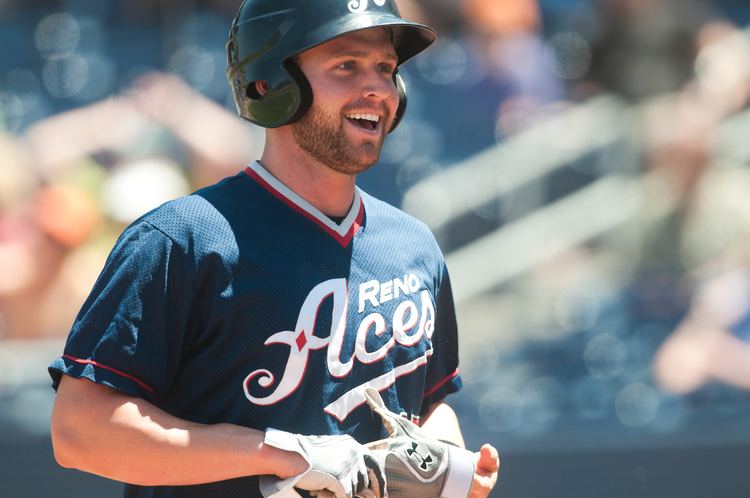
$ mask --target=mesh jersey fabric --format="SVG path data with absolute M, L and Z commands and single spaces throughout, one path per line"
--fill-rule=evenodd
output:
M 144 399 L 175 416 L 200 423 L 231 423 L 263 430 L 268 427 L 304 434 L 349 434 L 362 443 L 385 437 L 380 422 L 370 414 L 362 392 L 369 385 L 379 390 L 391 410 L 415 417 L 459 387 L 456 320 L 448 273 L 435 239 L 422 223 L 357 189 L 354 206 L 339 226 L 282 185 L 255 162 L 244 171 L 188 196 L 167 203 L 137 220 L 119 237 L 96 283 L 74 323 L 62 355 L 49 366 L 55 389 L 62 375 L 86 379 Z M 196 486 L 145 487 L 126 485 L 125 497 L 260 497 L 256 478 L 249 477 Z

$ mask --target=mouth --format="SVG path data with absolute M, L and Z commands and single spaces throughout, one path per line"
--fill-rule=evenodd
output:
M 381 125 L 382 120 L 379 115 L 372 113 L 346 113 L 345 117 L 349 123 L 360 129 L 371 133 L 378 132 Z

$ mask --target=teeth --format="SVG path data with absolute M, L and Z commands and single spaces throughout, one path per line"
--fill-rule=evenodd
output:
M 352 114 L 347 114 L 346 117 L 350 119 L 359 119 L 371 121 L 376 123 L 379 122 L 379 116 L 372 114 L 354 113 L 350 113 Z

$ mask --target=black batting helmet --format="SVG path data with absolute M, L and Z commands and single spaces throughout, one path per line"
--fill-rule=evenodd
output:
M 227 75 L 240 116 L 260 126 L 274 128 L 293 122 L 303 116 L 312 103 L 312 93 L 308 82 L 293 59 L 297 54 L 349 32 L 380 26 L 391 28 L 399 65 L 425 49 L 435 40 L 436 34 L 431 28 L 402 19 L 394 0 L 244 0 L 232 25 L 227 45 L 228 61 Z M 401 99 L 390 131 L 395 128 L 403 116 L 406 106 L 406 91 L 403 81 L 396 70 L 393 77 Z M 266 81 L 269 91 L 261 97 L 255 90 L 255 81 Z

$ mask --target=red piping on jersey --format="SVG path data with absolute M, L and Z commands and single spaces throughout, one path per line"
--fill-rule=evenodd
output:
M 315 223 L 338 242 L 343 247 L 347 247 L 353 238 L 354 235 L 361 226 L 364 213 L 363 201 L 360 198 L 359 212 L 357 217 L 350 228 L 345 235 L 341 235 L 327 226 L 317 218 L 285 196 L 249 167 L 245 167 L 244 173 L 251 177 L 267 191 L 297 212 Z
M 81 359 L 68 355 L 63 355 L 62 357 L 77 363 L 87 365 L 91 365 L 114 373 L 135 382 L 137 385 L 155 395 L 156 391 L 148 385 L 141 381 L 135 377 L 111 367 L 102 364 L 93 360 L 87 360 Z
M 423 394 L 423 399 L 433 394 L 437 391 L 443 386 L 450 381 L 460 374 L 459 367 L 455 371 L 443 379 L 437 384 L 428 390 Z

